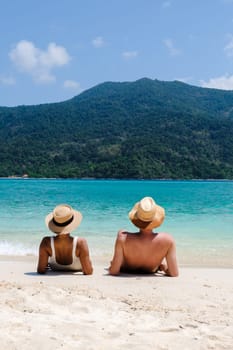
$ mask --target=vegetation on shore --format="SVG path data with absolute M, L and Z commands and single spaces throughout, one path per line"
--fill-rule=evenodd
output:
M 233 92 L 196 87 L 179 82 L 164 82 L 144 78 L 134 82 L 107 82 L 96 86 L 65 102 L 38 105 L 34 106 L 0 107 L 0 177 L 18 174 L 26 174 L 30 177 L 62 177 L 81 178 L 85 177 L 104 178 L 136 178 L 209 179 L 233 179 Z

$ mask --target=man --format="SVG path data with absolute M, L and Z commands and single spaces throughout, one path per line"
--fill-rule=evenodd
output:
M 139 202 L 135 204 L 129 214 L 129 218 L 135 226 L 139 228 L 139 232 L 133 233 L 127 232 L 123 230 L 118 231 L 117 240 L 116 238 L 114 255 L 108 272 L 112 275 L 117 275 L 121 272 L 130 272 L 135 273 L 139 272 L 144 273 L 154 273 L 159 270 L 164 272 L 168 276 L 174 277 L 178 276 L 178 269 L 176 257 L 176 249 L 174 240 L 168 233 L 154 233 L 153 229 L 161 225 L 165 216 L 165 212 L 163 208 L 156 204 L 152 197 L 145 197 Z

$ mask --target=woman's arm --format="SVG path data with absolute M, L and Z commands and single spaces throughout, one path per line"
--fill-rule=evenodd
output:
M 85 275 L 89 275 L 93 273 L 93 269 L 91 260 L 90 259 L 89 250 L 88 245 L 86 239 L 82 238 L 79 238 L 78 241 L 78 245 L 80 253 L 79 256 L 82 267 L 82 270 Z
M 39 274 L 43 274 L 45 273 L 48 266 L 49 253 L 50 243 L 50 238 L 48 237 L 44 237 L 41 242 L 40 244 L 39 251 L 39 258 L 37 267 L 37 271 Z

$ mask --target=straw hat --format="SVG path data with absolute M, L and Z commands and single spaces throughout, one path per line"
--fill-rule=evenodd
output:
M 82 218 L 82 214 L 78 211 L 75 210 L 70 206 L 66 204 L 60 204 L 54 208 L 53 212 L 52 212 L 46 216 L 45 221 L 46 224 L 49 229 L 53 232 L 57 234 L 64 234 L 69 233 L 79 226 L 81 222 Z
M 141 201 L 137 202 L 129 213 L 129 217 L 133 224 L 139 228 L 146 229 L 152 229 L 158 227 L 162 224 L 165 217 L 165 211 L 163 208 L 156 204 L 152 197 L 144 197 Z

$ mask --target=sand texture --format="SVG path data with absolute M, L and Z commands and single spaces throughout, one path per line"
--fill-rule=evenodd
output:
M 153 349 L 191 350 L 222 349 L 233 349 L 233 269 L 180 268 L 180 277 L 174 278 L 146 275 L 129 275 L 125 274 L 118 277 L 109 276 L 106 269 L 108 264 L 97 259 L 92 260 L 95 268 L 93 276 L 84 276 L 80 274 L 60 273 L 49 273 L 45 275 L 39 275 L 35 274 L 36 264 L 36 258 L 7 258 L 2 257 L 0 261 L 1 272 L 0 285 L 1 300 L 0 329 L 0 349 L 40 350 L 45 349 L 51 350 L 66 349 L 75 350 L 79 349 L 88 350 L 132 349 L 136 350 Z

